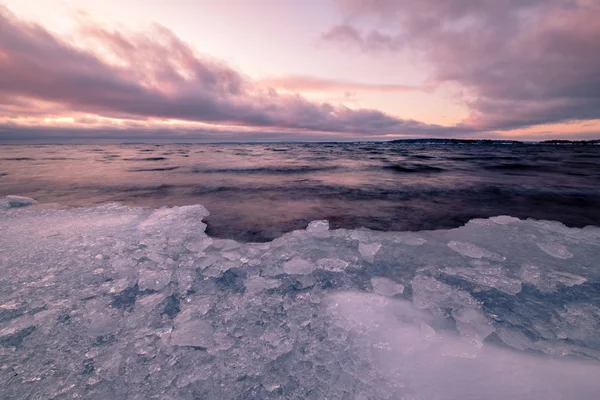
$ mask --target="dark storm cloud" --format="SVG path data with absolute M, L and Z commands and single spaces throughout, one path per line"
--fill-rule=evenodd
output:
M 0 109 L 5 110 L 2 114 L 19 115 L 18 105 L 39 102 L 52 105 L 64 115 L 74 111 L 107 117 L 140 120 L 156 118 L 236 125 L 316 131 L 358 133 L 363 135 L 394 134 L 438 135 L 447 136 L 466 134 L 472 130 L 464 128 L 448 128 L 395 118 L 375 110 L 355 110 L 326 103 L 314 103 L 298 95 L 278 93 L 253 82 L 225 64 L 200 55 L 165 27 L 156 24 L 151 31 L 137 34 L 110 31 L 92 23 L 84 22 L 82 29 L 85 47 L 74 46 L 38 25 L 22 22 L 0 5 Z M 20 112 L 27 116 L 25 106 Z
M 600 118 L 600 0 L 419 0 L 337 0 L 346 17 L 344 22 L 321 36 L 327 41 L 356 45 L 366 52 L 405 51 L 416 59 L 427 62 L 432 68 L 431 83 L 457 82 L 470 93 L 469 104 L 473 112 L 468 122 L 479 129 L 508 129 L 538 124 Z M 376 24 L 379 28 L 368 28 Z

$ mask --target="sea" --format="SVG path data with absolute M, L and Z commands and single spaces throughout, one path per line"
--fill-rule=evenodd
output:
M 600 384 L 600 146 L 568 144 L 462 143 L 412 143 L 0 145 L 0 399 L 166 399 L 507 400 L 598 400 Z
M 366 228 L 382 231 L 412 231 L 457 228 L 472 219 L 501 215 L 559 221 L 571 227 L 600 226 L 600 145 L 503 144 L 350 143 L 295 144 L 132 144 L 108 145 L 0 145 L 0 196 L 20 195 L 34 198 L 43 205 L 59 207 L 82 207 L 117 202 L 122 204 L 156 208 L 163 206 L 202 204 L 210 211 L 207 233 L 216 237 L 251 242 L 269 241 L 295 229 L 304 229 L 311 220 L 328 220 L 333 228 Z

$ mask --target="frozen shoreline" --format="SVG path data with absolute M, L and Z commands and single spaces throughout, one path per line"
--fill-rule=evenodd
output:
M 3 360 L 1 397 L 23 399 L 32 397 L 137 398 L 315 398 L 432 398 L 532 399 L 595 398 L 600 387 L 600 341 L 596 335 L 600 325 L 600 227 L 568 228 L 557 222 L 518 219 L 504 216 L 474 220 L 458 229 L 415 232 L 381 232 L 366 230 L 329 230 L 327 221 L 313 221 L 305 230 L 293 231 L 267 243 L 245 243 L 208 237 L 204 232 L 207 210 L 201 206 L 150 209 L 111 205 L 61 210 L 9 209 L 0 211 L 0 355 Z

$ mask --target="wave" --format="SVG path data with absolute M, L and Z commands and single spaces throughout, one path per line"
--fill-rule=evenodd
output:
M 192 173 L 207 173 L 242 174 L 298 174 L 316 172 L 329 171 L 337 169 L 339 167 L 331 166 L 323 166 L 319 167 L 309 166 L 295 166 L 291 167 L 264 167 L 242 168 L 193 168 Z
M 439 167 L 424 165 L 389 165 L 382 168 L 386 170 L 391 170 L 396 172 L 407 173 L 430 173 L 443 172 L 447 170 Z
M 167 160 L 167 157 L 147 157 L 145 158 L 124 158 L 124 160 L 129 161 L 160 161 Z
M 506 164 L 488 165 L 483 167 L 484 169 L 494 171 L 523 171 L 546 172 L 552 172 L 558 169 L 551 166 L 535 164 L 513 163 L 508 163 Z
M 149 168 L 143 168 L 131 169 L 128 171 L 139 172 L 143 172 L 162 171 L 170 171 L 175 170 L 181 168 L 178 166 L 171 166 L 173 167 L 169 167 Z

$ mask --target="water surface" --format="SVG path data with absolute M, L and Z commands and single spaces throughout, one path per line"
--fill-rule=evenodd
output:
M 0 145 L 0 196 L 16 194 L 35 198 L 43 204 L 56 203 L 60 207 L 87 206 L 115 202 L 131 205 L 154 207 L 203 203 L 210 211 L 208 234 L 245 241 L 266 241 L 292 230 L 305 228 L 311 220 L 328 219 L 333 228 L 368 228 L 387 231 L 422 230 L 459 227 L 472 218 L 500 215 L 560 221 L 570 226 L 600 225 L 600 146 L 409 144 L 188 144 L 157 145 L 147 144 L 99 145 Z

